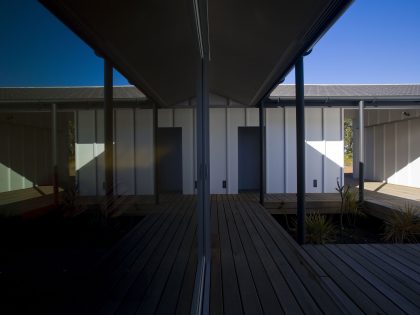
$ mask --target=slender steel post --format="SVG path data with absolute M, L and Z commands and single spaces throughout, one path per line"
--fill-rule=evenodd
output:
M 191 314 L 196 314 L 205 315 L 209 314 L 210 302 L 211 243 L 210 210 L 209 154 L 209 107 L 208 68 L 210 57 L 210 51 L 208 33 L 208 9 L 206 0 L 193 0 L 196 25 L 199 54 L 197 74 L 197 106 L 196 110 L 197 152 L 197 220 L 198 259 L 193 298 L 191 308 Z
M 205 57 L 201 59 L 199 72 L 200 72 L 198 83 L 197 102 L 196 118 L 197 124 L 197 164 L 198 168 L 197 181 L 197 192 L 198 236 L 199 240 L 198 245 L 198 259 L 197 272 L 192 313 L 203 314 L 208 314 L 209 306 L 210 274 L 211 251 L 210 244 L 210 205 L 209 172 L 209 102 L 208 79 L 208 59 Z
M 259 194 L 260 204 L 264 206 L 265 186 L 265 129 L 264 108 L 264 102 L 262 101 L 260 102 L 259 111 L 259 120 L 260 142 L 260 189 Z
M 105 157 L 105 192 L 107 196 L 111 198 L 114 192 L 114 177 L 113 154 L 113 123 L 114 119 L 113 102 L 113 69 L 112 64 L 105 57 L 104 62 L 104 123 Z
M 360 101 L 359 102 L 359 203 L 363 203 L 364 199 L 364 101 L 362 100 Z
M 154 157 L 154 190 L 155 204 L 158 205 L 159 203 L 159 171 L 158 167 L 159 155 L 157 138 L 158 128 L 158 111 L 157 106 L 158 105 L 154 104 L 153 111 L 153 135 Z
M 57 146 L 57 112 L 56 105 L 55 103 L 51 105 L 52 131 L 52 156 L 53 178 L 53 183 L 54 205 L 58 207 L 59 201 L 59 191 L 58 176 L 59 178 L 58 171 Z
M 295 72 L 296 104 L 296 138 L 297 160 L 297 240 L 299 244 L 303 244 L 305 241 L 305 126 L 304 81 L 303 60 L 303 56 L 300 56 L 295 65 Z

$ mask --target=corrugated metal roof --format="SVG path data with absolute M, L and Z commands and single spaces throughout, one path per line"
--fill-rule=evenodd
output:
M 325 85 L 309 84 L 305 86 L 305 98 L 329 97 L 332 98 L 336 97 L 363 98 L 388 97 L 407 97 L 420 98 L 420 84 L 391 84 L 355 85 L 337 84 Z M 272 97 L 295 98 L 295 85 L 280 85 L 269 95 Z
M 12 88 L 0 88 L 0 101 L 12 101 L 16 102 L 23 101 L 93 101 L 103 100 L 104 96 L 104 87 L 24 87 L 14 87 Z M 113 89 L 114 99 L 119 100 L 145 100 L 146 96 L 133 86 L 115 86 Z
M 305 96 L 307 99 L 314 98 L 347 98 L 356 100 L 374 98 L 389 98 L 402 99 L 407 98 L 420 99 L 420 84 L 385 85 L 314 85 L 305 85 Z M 65 102 L 74 101 L 103 101 L 103 87 L 25 87 L 17 88 L 0 88 L 0 102 L 10 102 L 38 102 L 61 101 Z M 114 99 L 122 101 L 146 100 L 146 96 L 133 86 L 116 86 L 114 89 Z M 271 94 L 271 98 L 292 99 L 295 97 L 295 85 L 279 85 Z

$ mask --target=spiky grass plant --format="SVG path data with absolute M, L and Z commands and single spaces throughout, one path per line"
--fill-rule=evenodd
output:
M 395 243 L 412 243 L 417 242 L 420 236 L 420 212 L 413 206 L 407 203 L 404 208 L 399 211 L 394 211 L 389 219 L 385 222 L 385 226 L 383 236 L 384 241 L 391 241 Z
M 307 242 L 315 244 L 324 244 L 335 240 L 336 229 L 334 225 L 331 220 L 326 217 L 326 215 L 322 215 L 318 212 L 315 212 L 306 216 L 305 220 L 306 230 L 306 238 Z

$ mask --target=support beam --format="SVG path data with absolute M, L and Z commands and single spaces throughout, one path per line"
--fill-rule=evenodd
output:
M 297 240 L 299 244 L 304 244 L 305 240 L 305 120 L 304 87 L 303 55 L 298 59 L 295 65 L 296 97 L 296 137 L 297 159 Z
M 113 137 L 113 125 L 114 120 L 113 97 L 113 69 L 112 64 L 105 57 L 104 62 L 104 119 L 105 153 L 105 192 L 107 197 L 112 198 L 114 191 L 114 161 L 113 154 L 114 156 Z M 108 200 L 106 205 L 110 206 L 110 200 Z
M 260 196 L 260 204 L 264 206 L 265 188 L 265 182 L 266 178 L 265 169 L 266 171 L 265 164 L 265 127 L 264 106 L 264 101 L 260 101 L 259 112 L 259 120 L 260 142 L 260 192 L 259 190 Z
M 159 155 L 158 144 L 157 140 L 158 124 L 158 109 L 156 104 L 154 104 L 153 111 L 153 135 L 154 157 L 154 190 L 155 204 L 158 205 L 159 203 L 159 171 L 158 167 Z
M 59 203 L 59 197 L 58 170 L 57 147 L 57 110 L 56 105 L 54 102 L 51 106 L 51 110 L 52 126 L 51 130 L 52 132 L 52 138 L 51 136 L 52 142 L 52 157 L 53 179 L 53 187 L 54 201 L 54 205 L 57 207 Z
M 359 102 L 359 204 L 363 203 L 364 199 L 364 101 L 362 100 L 360 101 Z

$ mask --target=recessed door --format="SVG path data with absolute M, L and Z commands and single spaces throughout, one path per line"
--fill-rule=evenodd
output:
M 157 133 L 158 155 L 158 183 L 160 192 L 182 193 L 182 127 L 177 127 L 175 128 L 158 128 Z
M 239 127 L 238 130 L 238 188 L 239 192 L 244 191 L 255 191 L 259 189 L 260 181 L 260 144 L 259 127 Z

